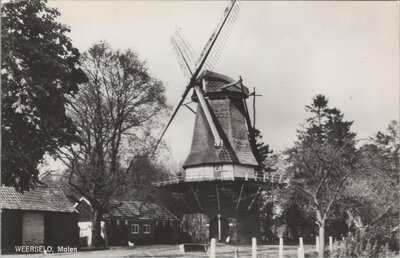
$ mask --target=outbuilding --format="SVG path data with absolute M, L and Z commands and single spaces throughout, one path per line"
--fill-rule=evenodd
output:
M 132 201 L 121 201 L 113 210 L 104 216 L 107 230 L 108 244 L 111 245 L 148 244 L 169 244 L 176 243 L 179 235 L 180 220 L 175 215 L 165 208 L 155 203 Z
M 32 246 L 39 247 L 31 250 L 35 252 L 44 248 L 50 248 L 55 253 L 60 247 L 73 248 L 78 247 L 79 243 L 78 213 L 61 189 L 54 187 L 41 187 L 22 193 L 18 192 L 12 187 L 1 186 L 0 190 L 1 220 L 1 235 L 2 253 L 9 252 L 18 252 L 26 249 L 21 249 L 21 247 Z

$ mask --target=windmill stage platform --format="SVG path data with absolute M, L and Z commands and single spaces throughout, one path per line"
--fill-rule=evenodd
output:
M 159 190 L 159 199 L 170 209 L 178 213 L 177 215 L 181 218 L 182 224 L 181 230 L 190 237 L 184 242 L 203 243 L 208 243 L 211 238 L 216 238 L 218 241 L 225 242 L 228 238 L 230 243 L 241 244 L 246 244 L 250 243 L 252 237 L 260 237 L 259 211 L 258 202 L 258 198 L 260 194 L 264 193 L 268 194 L 277 188 L 281 188 L 287 183 L 287 179 L 279 175 L 261 175 L 253 178 L 217 178 L 191 179 L 187 180 L 183 179 L 171 180 L 156 183 Z

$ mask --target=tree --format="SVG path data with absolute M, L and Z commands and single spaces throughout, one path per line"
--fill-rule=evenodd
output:
M 258 163 L 264 168 L 265 168 L 265 162 L 269 155 L 273 153 L 268 144 L 265 144 L 262 140 L 263 137 L 261 133 L 258 129 L 254 128 L 249 129 L 253 131 L 252 134 L 254 135 L 255 143 L 255 152 L 254 150 L 255 157 Z
M 306 106 L 306 111 L 310 114 L 304 127 L 298 131 L 298 139 L 295 144 L 295 146 L 287 151 L 288 159 L 291 164 L 290 171 L 291 176 L 290 185 L 291 192 L 298 200 L 311 207 L 315 213 L 316 220 L 319 230 L 320 247 L 319 256 L 323 256 L 325 240 L 325 228 L 327 219 L 332 215 L 333 207 L 341 202 L 341 195 L 350 177 L 361 169 L 357 161 L 359 157 L 355 147 L 355 134 L 350 129 L 352 122 L 348 121 L 344 121 L 343 115 L 338 109 L 329 107 L 327 98 L 322 95 L 318 95 L 313 98 L 311 105 Z
M 348 189 L 346 194 L 353 205 L 348 210 L 353 218 L 358 218 L 358 226 L 361 239 L 377 240 L 383 244 L 392 238 L 393 234 L 399 234 L 399 221 L 400 209 L 398 204 L 400 187 L 399 181 L 400 171 L 399 161 L 400 139 L 400 130 L 398 121 L 391 121 L 388 126 L 386 132 L 379 132 L 369 139 L 360 149 L 363 164 L 366 166 L 365 173 L 357 177 Z M 393 248 L 398 248 L 398 240 L 391 242 Z
M 128 178 L 132 178 L 131 173 L 135 173 L 133 158 L 148 153 L 154 142 L 152 136 L 154 132 L 153 128 L 157 128 L 157 121 L 167 108 L 164 87 L 161 82 L 151 77 L 145 65 L 131 49 L 123 52 L 111 50 L 107 43 L 101 42 L 92 46 L 82 57 L 83 68 L 88 76 L 89 82 L 82 87 L 71 105 L 70 114 L 79 132 L 80 142 L 67 150 L 60 151 L 60 157 L 68 167 L 67 174 L 69 187 L 77 194 L 83 196 L 90 201 L 93 226 L 93 245 L 97 246 L 101 243 L 100 230 L 100 220 L 103 214 L 112 209 L 114 204 L 113 200 L 123 197 L 131 188 Z M 148 175 L 153 171 L 146 171 Z
M 74 128 L 71 119 L 66 116 L 65 107 L 67 103 L 67 98 L 75 94 L 78 89 L 78 84 L 83 83 L 86 79 L 85 75 L 79 67 L 79 51 L 73 47 L 71 41 L 66 35 L 69 31 L 67 27 L 54 21 L 60 14 L 56 9 L 48 8 L 45 1 L 38 0 L 4 4 L 1 8 L 2 19 L 1 40 L 2 53 L 1 57 L 2 105 L 2 145 L 2 165 L 1 174 L 2 184 L 13 185 L 19 190 L 28 190 L 38 182 L 38 165 L 41 161 L 45 153 L 53 153 L 63 146 L 67 146 L 76 140 Z

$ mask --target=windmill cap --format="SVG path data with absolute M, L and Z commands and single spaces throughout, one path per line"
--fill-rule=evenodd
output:
M 205 70 L 199 75 L 198 80 L 200 83 L 203 79 L 207 82 L 203 86 L 204 93 L 207 97 L 207 95 L 235 95 L 242 98 L 247 98 L 249 93 L 249 89 L 245 86 L 239 80 L 235 80 L 225 75 Z

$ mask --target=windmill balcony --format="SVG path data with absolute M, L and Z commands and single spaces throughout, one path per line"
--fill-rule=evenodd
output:
M 250 179 L 255 179 L 255 172 L 254 167 L 234 164 L 217 164 L 215 165 L 206 165 L 187 168 L 185 170 L 185 176 L 184 180 L 187 181 L 215 180 L 235 180 L 235 178 Z
M 230 181 L 243 180 L 252 180 L 260 182 L 269 183 L 288 184 L 290 179 L 286 176 L 279 173 L 271 173 L 265 172 L 267 173 L 255 173 L 254 177 L 250 178 L 230 177 L 225 177 L 223 173 L 222 176 L 207 177 L 187 179 L 185 175 L 178 176 L 170 179 L 169 180 L 161 181 L 153 183 L 153 185 L 158 186 L 175 184 L 187 182 L 211 181 L 222 180 L 220 181 L 225 181 L 232 180 Z
M 181 175 L 170 179 L 169 180 L 161 181 L 153 183 L 153 185 L 158 186 L 175 184 L 187 182 L 211 181 L 219 180 L 224 181 L 232 180 L 230 181 L 241 180 L 252 180 L 260 182 L 268 183 L 289 184 L 289 179 L 287 176 L 280 173 L 272 173 L 268 172 L 260 173 L 255 172 L 254 177 L 227 177 L 225 173 L 220 174 L 216 174 L 212 177 L 199 177 L 197 178 L 193 177 L 188 179 L 185 175 Z

